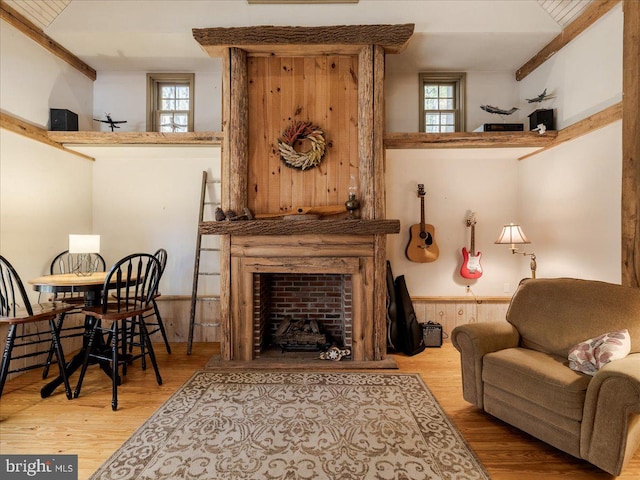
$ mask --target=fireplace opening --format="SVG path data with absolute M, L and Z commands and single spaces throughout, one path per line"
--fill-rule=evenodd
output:
M 352 344 L 352 282 L 351 275 L 339 274 L 262 273 L 261 273 L 253 274 L 254 352 L 256 358 L 268 353 L 303 352 L 315 356 L 333 346 L 343 349 L 350 349 Z

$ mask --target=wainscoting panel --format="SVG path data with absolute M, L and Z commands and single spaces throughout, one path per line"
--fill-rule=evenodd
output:
M 419 323 L 425 323 L 429 321 L 440 323 L 443 328 L 443 338 L 445 342 L 450 341 L 450 333 L 457 326 L 463 324 L 496 321 L 506 321 L 506 314 L 509 304 L 510 298 L 493 297 L 489 298 L 471 297 L 419 297 L 413 299 L 414 309 Z

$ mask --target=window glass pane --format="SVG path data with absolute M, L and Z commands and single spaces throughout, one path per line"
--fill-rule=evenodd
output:
M 427 125 L 425 129 L 425 132 L 430 133 L 438 133 L 439 131 L 439 126 L 435 125 L 436 126 Z
M 185 111 L 189 109 L 189 101 L 188 99 L 186 100 L 177 100 L 176 102 L 176 106 L 175 110 L 181 110 Z
M 439 106 L 438 99 L 425 99 L 425 110 L 438 110 Z
M 162 132 L 172 132 L 172 119 L 173 115 L 171 114 L 165 113 L 161 113 L 159 116 L 159 131 Z
M 441 128 L 441 132 L 445 132 L 447 133 L 451 132 L 455 132 L 455 127 L 453 126 L 447 126 L 443 125 Z
M 438 96 L 438 86 L 436 85 L 425 85 L 425 97 L 428 98 L 437 98 Z
M 176 97 L 182 99 L 188 99 L 189 97 L 189 87 L 184 85 L 180 85 L 176 86 Z
M 169 100 L 163 99 L 161 103 L 161 110 L 175 110 L 175 100 Z
M 439 97 L 446 97 L 450 98 L 453 97 L 453 86 L 449 85 L 440 85 L 439 88 Z
M 188 121 L 187 114 L 185 113 L 181 113 L 179 114 L 175 114 L 174 117 L 174 121 L 177 126 L 185 128 L 188 126 Z
M 441 117 L 441 123 L 443 124 L 450 125 L 454 125 L 455 123 L 455 118 L 454 114 L 450 113 L 443 113 Z
M 428 114 L 425 116 L 426 120 L 426 124 L 429 125 L 436 125 L 440 123 L 440 115 L 438 114 Z
M 438 100 L 438 108 L 442 110 L 450 110 L 454 108 L 453 101 L 453 99 L 442 99 Z
M 162 85 L 161 90 L 161 97 L 164 98 L 174 98 L 175 96 L 175 86 Z

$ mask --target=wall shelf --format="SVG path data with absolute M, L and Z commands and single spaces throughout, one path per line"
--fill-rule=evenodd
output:
M 154 145 L 221 145 L 223 137 L 222 132 L 211 131 L 197 132 L 171 133 L 145 132 L 105 132 L 83 131 L 70 132 L 64 131 L 47 131 L 47 136 L 52 141 L 64 145 L 135 145 L 139 144 Z
M 553 143 L 557 135 L 558 131 L 548 131 L 541 135 L 537 132 L 465 132 L 443 133 L 421 133 L 417 132 L 405 133 L 385 133 L 384 138 L 384 146 L 388 149 L 454 148 L 544 148 Z

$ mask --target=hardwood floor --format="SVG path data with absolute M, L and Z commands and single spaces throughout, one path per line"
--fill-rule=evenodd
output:
M 186 343 L 172 344 L 173 354 L 168 355 L 160 343 L 156 349 L 164 385 L 157 386 L 152 367 L 143 372 L 137 363 L 130 368 L 123 384 L 119 389 L 119 410 L 113 413 L 110 406 L 111 396 L 110 380 L 96 367 L 90 368 L 85 379 L 81 396 L 69 402 L 60 387 L 50 398 L 40 399 L 39 391 L 43 383 L 39 371 L 29 372 L 7 382 L 0 403 L 0 453 L 49 454 L 78 454 L 79 479 L 86 479 L 175 391 L 197 370 L 203 368 L 211 356 L 219 353 L 218 344 L 206 343 L 195 344 L 192 355 L 186 355 Z M 420 374 L 490 474 L 496 480 L 532 480 L 542 478 L 586 480 L 615 478 L 586 463 L 563 453 L 477 410 L 462 400 L 458 354 L 449 342 L 441 348 L 433 348 L 413 357 L 394 356 L 401 372 L 416 372 Z M 640 450 L 634 457 L 619 480 L 640 479 Z M 76 373 L 72 378 L 72 386 L 78 377 Z

